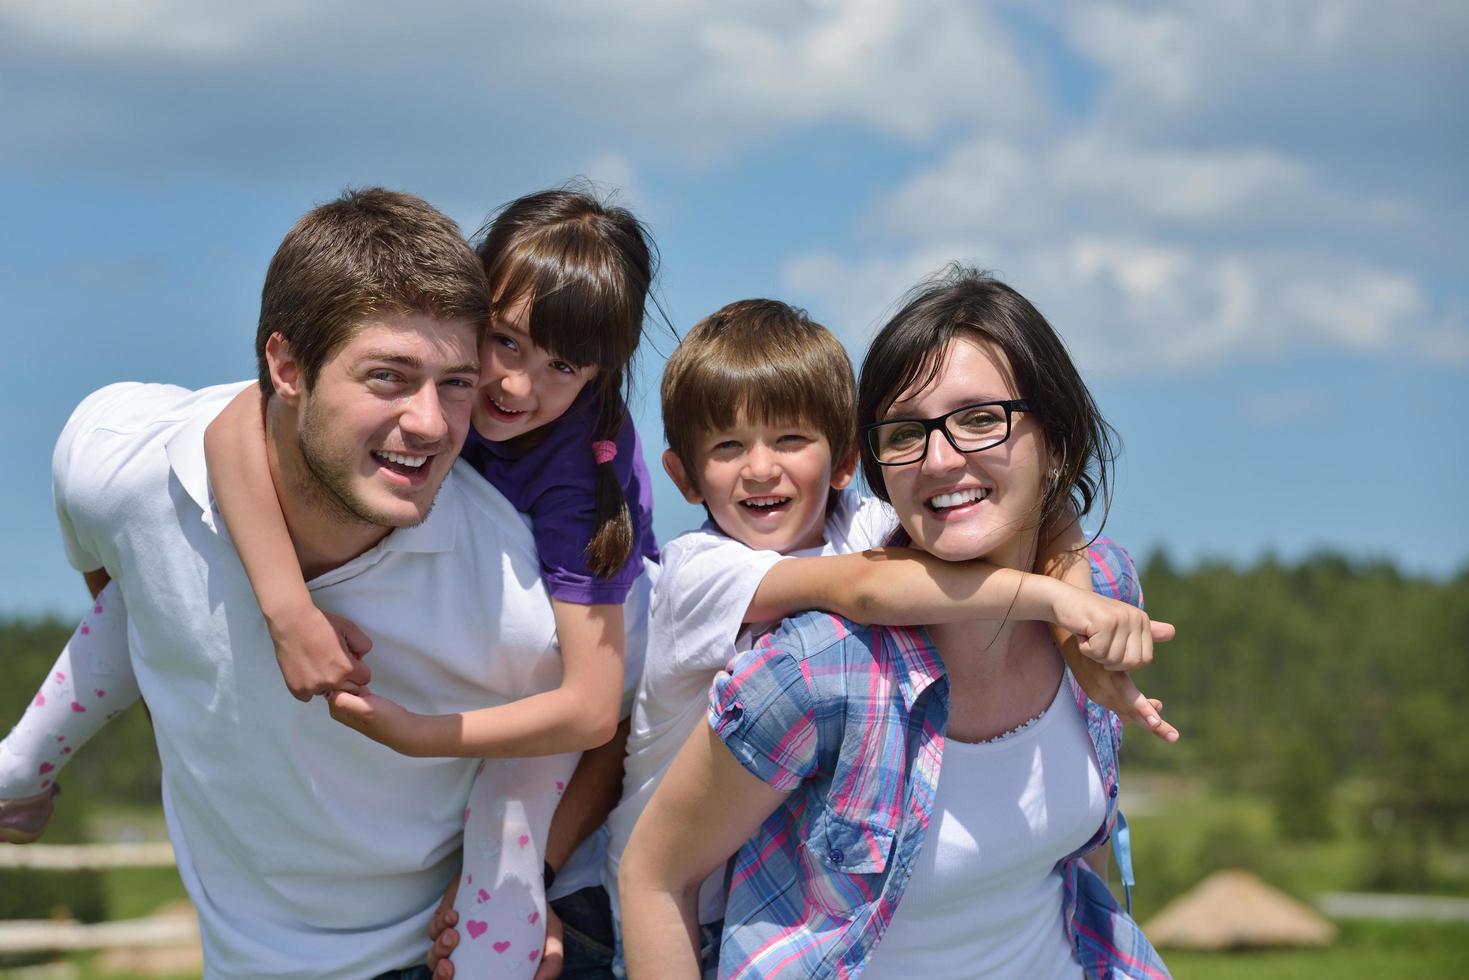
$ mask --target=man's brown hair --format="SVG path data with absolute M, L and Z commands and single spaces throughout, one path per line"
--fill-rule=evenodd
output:
M 827 439 L 834 463 L 846 459 L 855 446 L 855 384 L 850 357 L 833 334 L 802 310 L 772 299 L 751 299 L 731 303 L 697 323 L 667 361 L 660 392 L 666 441 L 692 479 L 699 473 L 699 441 L 710 433 L 732 425 L 741 417 L 767 423 L 801 419 L 816 427 Z
M 288 232 L 271 261 L 262 292 L 256 347 L 259 382 L 266 395 L 274 394 L 264 350 L 272 333 L 281 333 L 300 367 L 305 385 L 312 388 L 323 364 L 369 316 L 418 313 L 443 321 L 470 321 L 481 332 L 489 317 L 490 299 L 483 267 L 452 221 L 419 197 L 380 188 L 348 190 L 340 198 L 309 211 Z

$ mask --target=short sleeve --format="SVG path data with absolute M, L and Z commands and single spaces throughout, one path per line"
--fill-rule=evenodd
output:
M 102 408 L 121 392 L 136 385 L 125 383 L 102 388 L 83 400 L 73 412 L 59 437 L 53 453 L 52 468 L 53 496 L 64 547 L 69 562 L 77 571 L 90 572 L 102 567 L 103 563 L 90 539 L 87 528 L 76 519 L 78 497 L 86 493 L 88 472 L 95 475 L 98 464 L 94 453 L 89 452 Z
M 661 640 L 673 644 L 673 659 L 680 671 L 713 671 L 725 669 L 734 657 L 735 647 L 751 602 L 769 569 L 783 558 L 774 551 L 757 551 L 724 536 L 702 530 L 680 538 L 668 547 L 653 604 L 654 634 Z
M 1127 551 L 1110 538 L 1100 536 L 1088 546 L 1087 553 L 1091 569 L 1093 590 L 1097 594 L 1143 608 L 1143 595 L 1135 566 Z
M 736 659 L 728 670 L 717 675 L 710 693 L 710 725 L 743 768 L 777 790 L 790 792 L 815 771 L 817 755 L 817 730 L 810 689 L 797 661 L 786 649 L 765 640 Z

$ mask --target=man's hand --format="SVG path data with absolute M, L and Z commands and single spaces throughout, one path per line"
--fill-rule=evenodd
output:
M 453 910 L 458 884 L 457 874 L 434 913 L 427 931 L 432 942 L 426 961 L 434 980 L 452 980 L 456 971 L 450 958 L 459 941 L 459 935 L 453 926 L 457 925 L 458 915 Z M 548 902 L 545 915 L 546 931 L 542 954 L 533 980 L 555 980 L 561 973 L 564 961 L 563 925 Z
M 459 883 L 459 875 L 456 874 L 437 907 L 428 927 L 428 936 L 432 940 L 426 963 L 432 972 L 433 980 L 450 980 L 454 975 L 454 968 L 449 958 L 459 941 L 459 936 L 453 926 L 457 925 L 458 915 L 453 909 Z
M 1056 626 L 1077 637 L 1080 653 L 1111 671 L 1131 671 L 1148 665 L 1153 660 L 1153 643 L 1172 640 L 1177 632 L 1171 624 L 1153 621 L 1141 608 L 1058 582 L 1053 603 Z
M 302 608 L 281 616 L 267 619 L 279 666 L 287 687 L 297 700 L 308 701 L 314 696 L 339 689 L 361 694 L 370 682 L 371 670 L 362 660 L 372 647 L 371 639 L 348 619 L 324 613 L 308 603 Z
M 1146 698 L 1139 690 L 1126 672 L 1110 670 L 1093 660 L 1081 654 L 1076 637 L 1069 637 L 1059 645 L 1073 674 L 1089 698 L 1118 715 L 1124 723 L 1140 724 L 1165 742 L 1176 742 L 1180 736 L 1178 730 L 1161 716 L 1162 701 Z
M 364 688 L 360 695 L 343 690 L 334 691 L 326 695 L 331 718 L 386 746 L 405 755 L 420 755 L 425 716 L 411 712 L 395 702 Z

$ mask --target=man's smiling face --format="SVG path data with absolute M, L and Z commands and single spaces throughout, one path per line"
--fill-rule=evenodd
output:
M 298 435 L 302 461 L 317 489 L 347 515 L 364 523 L 386 528 L 411 526 L 423 522 L 467 434 L 478 370 L 475 327 L 466 322 L 436 320 L 422 313 L 384 314 L 363 325 L 322 366 L 312 387 L 300 394 Z

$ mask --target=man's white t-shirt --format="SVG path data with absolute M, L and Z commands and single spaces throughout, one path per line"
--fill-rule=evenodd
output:
M 77 408 L 58 442 L 53 463 L 56 502 L 69 559 L 82 572 L 105 566 L 121 587 L 129 615 L 129 648 L 140 691 L 151 712 L 162 763 L 165 813 L 183 881 L 199 913 L 208 977 L 366 978 L 423 960 L 428 918 L 458 866 L 463 812 L 477 759 L 409 759 L 330 719 L 324 702 L 298 703 L 282 684 L 269 635 L 242 567 L 213 503 L 203 453 L 204 428 L 244 384 L 189 391 L 171 386 L 118 384 L 95 392 Z M 465 464 L 455 464 L 424 524 L 394 531 L 370 551 L 309 583 L 318 607 L 354 620 L 372 636 L 373 688 L 414 711 L 443 713 L 500 704 L 559 685 L 562 666 L 528 520 Z
M 898 525 L 890 507 L 851 489 L 843 490 L 825 523 L 822 546 L 785 555 L 772 551 L 755 550 L 724 534 L 712 520 L 663 547 L 661 574 L 653 590 L 646 661 L 633 710 L 621 802 L 608 819 L 610 838 L 606 880 L 616 909 L 616 872 L 632 829 L 685 741 L 707 712 L 709 689 L 715 675 L 773 624 L 746 626 L 743 619 L 761 581 L 773 565 L 787 557 L 854 553 L 882 545 Z M 712 922 L 722 917 L 724 904 L 722 871 L 710 879 L 701 891 L 701 922 Z

